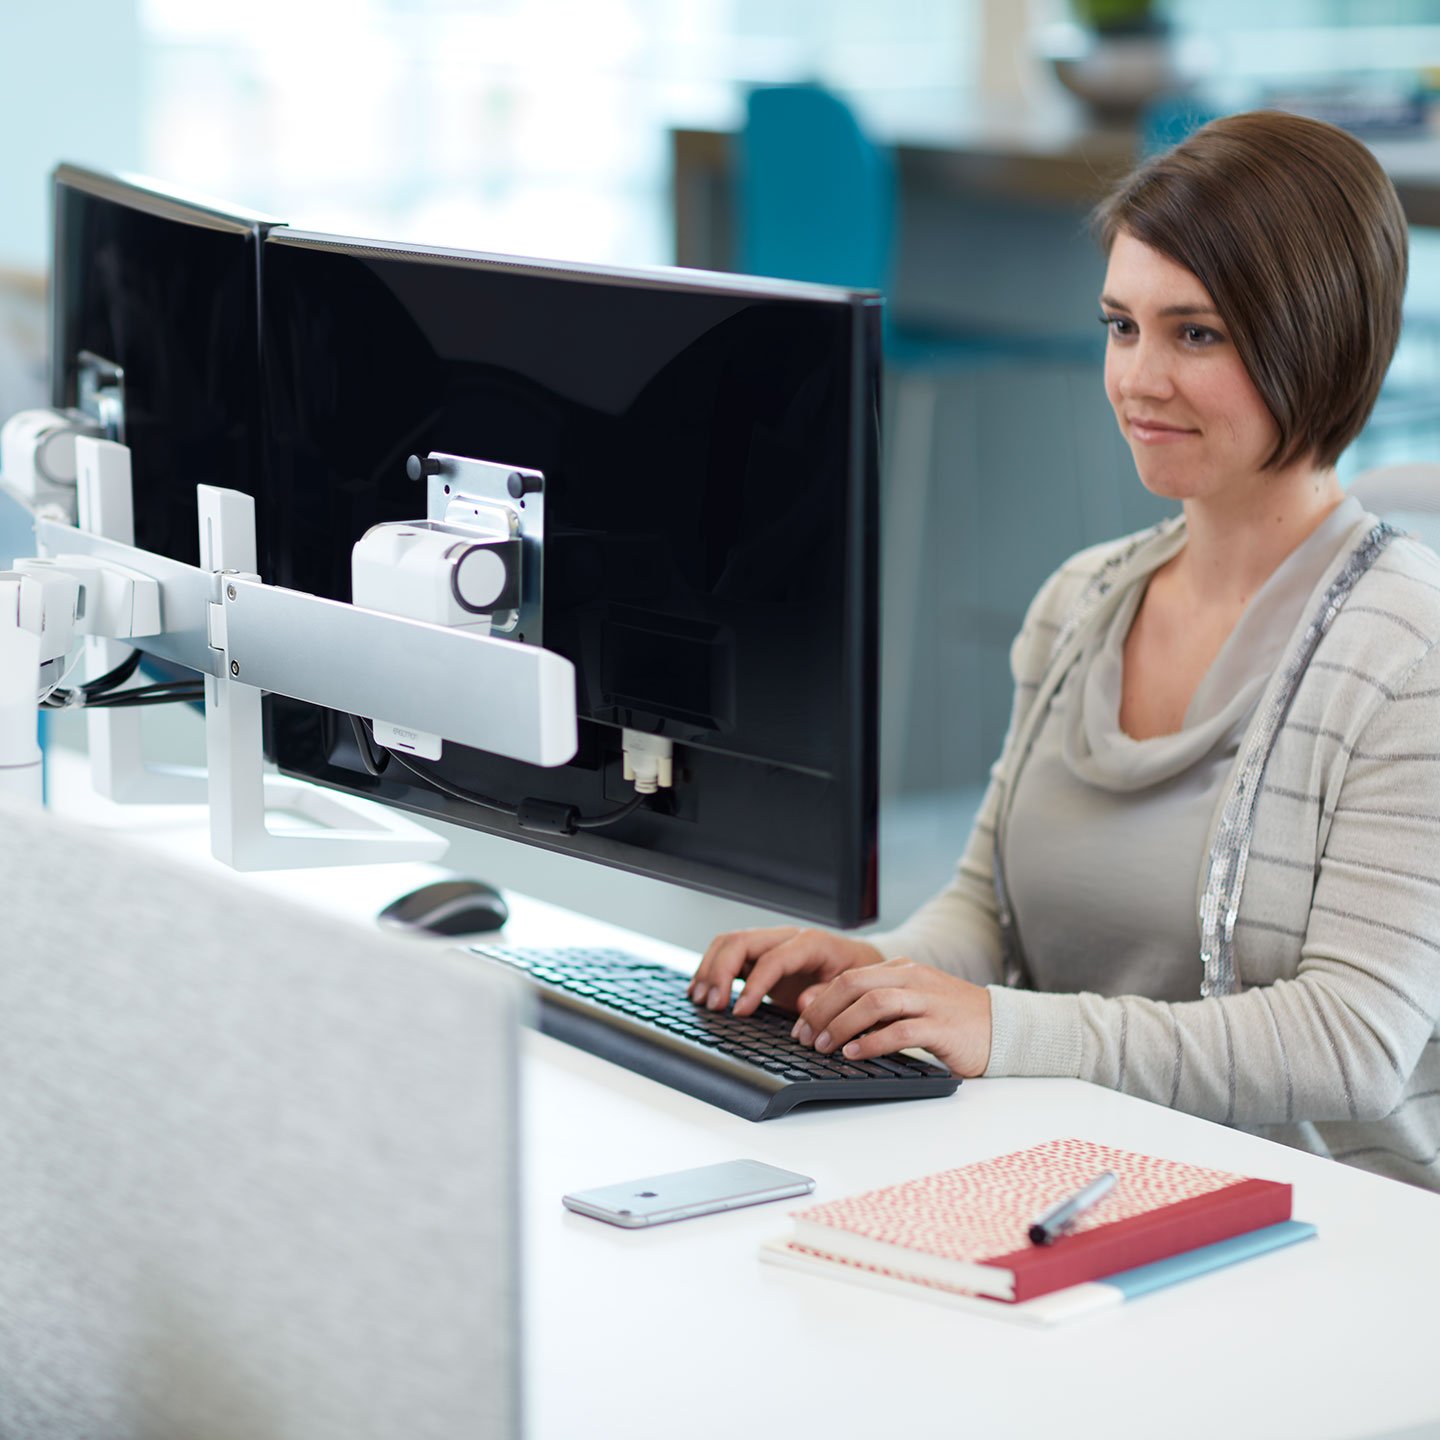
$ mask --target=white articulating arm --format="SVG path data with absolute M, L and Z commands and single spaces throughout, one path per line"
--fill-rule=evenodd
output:
M 379 806 L 264 773 L 262 690 L 236 677 L 240 664 L 228 658 L 225 602 L 244 574 L 253 579 L 256 552 L 253 498 L 238 492 L 200 485 L 199 494 L 202 569 L 213 579 L 214 597 L 209 606 L 210 643 L 219 660 L 206 679 L 206 740 L 212 853 L 237 870 L 254 870 L 438 859 L 448 846 L 445 838 Z M 306 818 L 324 827 L 275 832 L 267 824 L 267 813 L 281 811 Z
M 445 839 L 380 805 L 264 773 L 261 704 L 264 691 L 288 696 L 354 715 L 384 715 L 450 740 L 537 764 L 558 765 L 573 757 L 577 742 L 574 669 L 569 662 L 537 645 L 486 637 L 482 627 L 451 627 L 265 585 L 258 578 L 253 499 L 238 492 L 198 485 L 202 564 L 195 567 L 134 547 L 128 449 L 81 433 L 74 442 L 79 524 L 67 523 L 62 507 L 36 506 L 37 558 L 17 562 L 17 572 L 0 573 L 0 788 L 40 801 L 41 769 L 36 733 L 36 702 L 59 678 L 75 635 L 91 637 L 93 662 L 109 670 L 131 650 L 111 643 L 120 640 L 205 676 L 208 775 L 213 852 L 236 868 L 255 869 L 438 858 Z M 99 789 L 116 799 L 194 799 L 195 778 L 143 766 L 132 715 L 122 710 L 91 728 L 92 772 Z M 5 464 L 24 469 L 21 439 L 53 435 L 55 427 L 32 420 L 5 435 Z M 315 824 L 272 832 L 265 818 L 279 810 Z M 507 620 L 538 630 L 537 616 L 519 595 Z M 107 707 L 124 698 L 122 689 L 105 693 Z

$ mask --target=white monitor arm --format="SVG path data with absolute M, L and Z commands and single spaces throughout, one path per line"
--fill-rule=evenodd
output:
M 146 652 L 205 675 L 208 786 L 213 850 L 230 865 L 248 869 L 439 857 L 445 840 L 383 807 L 263 774 L 261 692 L 285 695 L 544 766 L 564 764 L 576 750 L 575 677 L 570 662 L 538 645 L 491 637 L 480 626 L 448 626 L 263 584 L 257 576 L 254 500 L 238 492 L 198 485 L 202 564 L 176 562 L 85 524 L 86 517 L 121 517 L 110 529 L 130 530 L 130 451 L 114 442 L 83 435 L 73 440 L 80 523 L 13 483 L 6 487 L 34 508 L 38 555 L 0 576 L 0 785 L 38 801 L 40 780 L 35 704 L 59 676 L 76 634 L 132 641 Z M 271 832 L 264 817 L 276 809 L 295 811 L 330 828 Z M 24 474 L 8 425 L 4 448 L 8 462 Z M 31 420 L 30 432 L 50 434 Z
M 121 801 L 209 800 L 213 853 L 236 868 L 253 869 L 439 858 L 446 841 L 385 807 L 264 772 L 261 698 L 269 691 L 370 721 L 378 744 L 432 760 L 448 740 L 545 767 L 563 764 L 577 751 L 576 684 L 572 663 L 543 647 L 544 477 L 539 472 L 442 453 L 410 458 L 410 476 L 427 482 L 427 519 L 375 526 L 353 548 L 353 605 L 267 584 L 259 580 L 253 499 L 239 492 L 198 485 L 201 563 L 193 567 L 135 547 L 129 449 L 92 433 L 83 417 L 26 411 L 0 433 L 6 487 L 34 512 L 38 554 L 0 575 L 0 788 L 39 801 L 42 789 L 35 706 L 59 682 L 75 636 L 85 637 L 91 662 L 109 671 L 134 647 L 204 676 L 207 764 L 205 773 L 142 765 L 136 711 L 93 709 L 88 713 L 92 779 L 100 793 Z M 670 740 L 623 731 L 625 777 L 642 796 L 674 783 Z M 279 810 L 317 822 L 304 830 L 271 830 L 265 816 Z

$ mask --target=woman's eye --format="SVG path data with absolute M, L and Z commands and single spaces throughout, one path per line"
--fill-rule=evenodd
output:
M 1135 333 L 1134 321 L 1128 317 L 1119 315 L 1108 315 L 1102 313 L 1099 317 L 1100 323 L 1105 326 L 1112 336 L 1116 338 L 1127 338 Z
M 1181 334 L 1185 342 L 1193 346 L 1204 346 L 1216 343 L 1221 339 L 1218 333 L 1206 327 L 1195 325 L 1187 325 L 1182 328 Z

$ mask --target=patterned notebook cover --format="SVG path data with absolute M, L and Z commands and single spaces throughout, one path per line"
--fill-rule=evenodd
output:
M 926 1282 L 947 1284 L 1017 1301 L 1181 1252 L 1290 1218 L 1291 1187 L 1072 1138 L 1055 1140 L 1017 1152 L 795 1212 L 794 1243 L 804 1249 Z M 1116 1187 L 1053 1246 L 1034 1246 L 1028 1239 L 1028 1228 L 1042 1211 L 1073 1195 L 1107 1169 L 1117 1175 Z

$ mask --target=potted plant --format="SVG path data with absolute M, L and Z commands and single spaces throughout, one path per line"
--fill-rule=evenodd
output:
M 1167 18 L 1158 0 L 1070 0 L 1071 21 L 1044 27 L 1037 35 L 1037 52 L 1050 65 L 1060 82 L 1089 106 L 1102 120 L 1132 123 L 1142 108 L 1159 95 L 1184 86 L 1186 79 L 1179 68 Z

